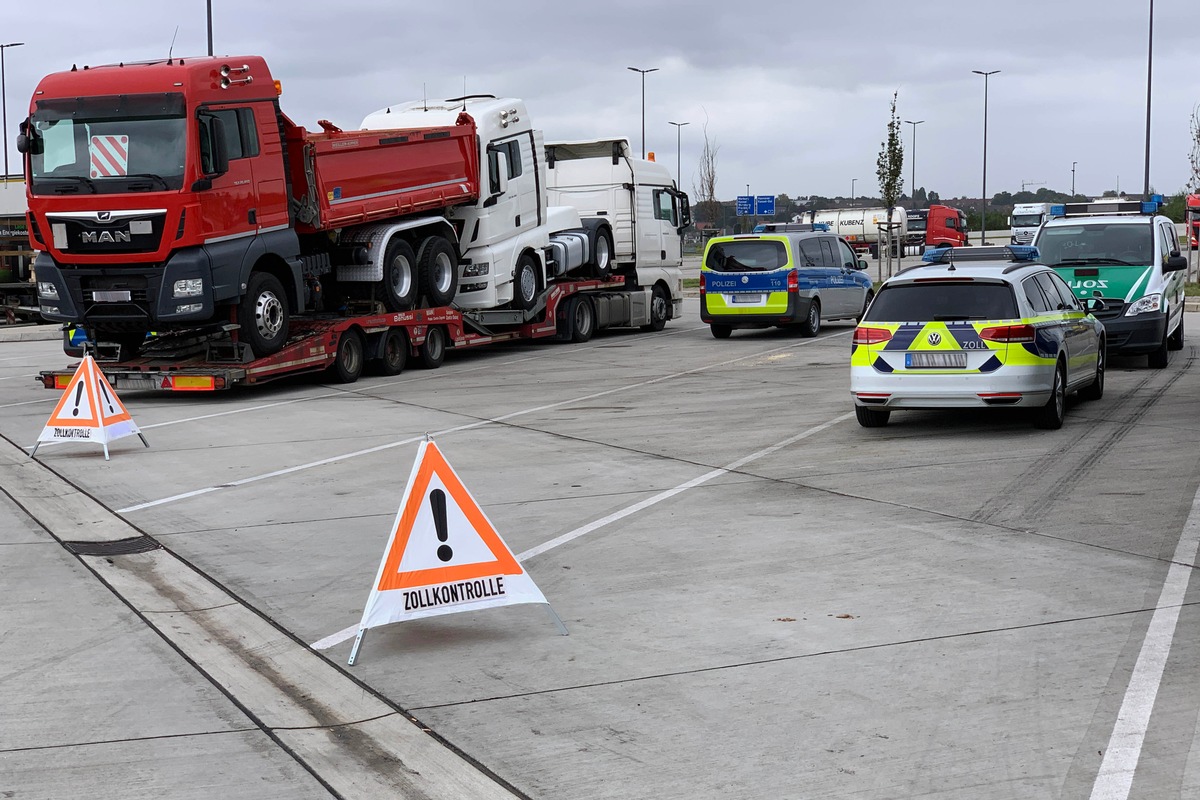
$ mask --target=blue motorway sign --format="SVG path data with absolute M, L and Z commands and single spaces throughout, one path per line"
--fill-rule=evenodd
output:
M 775 196 L 763 195 L 755 197 L 756 203 L 756 214 L 766 216 L 775 216 Z
M 754 214 L 754 197 L 749 195 L 736 196 L 736 216 L 749 216 Z

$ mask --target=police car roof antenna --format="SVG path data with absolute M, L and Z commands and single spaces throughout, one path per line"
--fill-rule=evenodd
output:
M 948 255 L 949 263 L 947 271 L 956 271 L 956 268 L 954 264 L 954 248 L 950 247 L 947 254 Z

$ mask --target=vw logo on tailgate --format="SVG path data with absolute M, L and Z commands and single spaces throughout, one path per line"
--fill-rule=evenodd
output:
M 928 335 L 927 339 L 928 343 L 932 346 L 938 346 L 940 343 L 942 338 L 939 333 L 933 332 Z

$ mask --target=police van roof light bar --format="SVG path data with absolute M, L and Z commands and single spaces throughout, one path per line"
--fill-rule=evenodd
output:
M 1120 214 L 1135 215 L 1151 215 L 1159 213 L 1164 201 L 1163 196 L 1155 194 L 1148 201 L 1132 200 L 1108 199 L 1084 203 L 1076 203 L 1058 204 L 1051 206 L 1050 213 L 1051 217 L 1064 217 Z

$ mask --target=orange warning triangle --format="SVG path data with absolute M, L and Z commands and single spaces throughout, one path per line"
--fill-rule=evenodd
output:
M 91 366 L 95 381 L 95 385 L 98 390 L 99 408 L 99 413 L 101 425 L 106 427 L 119 422 L 128 421 L 132 419 L 128 411 L 118 397 L 102 371 L 96 367 L 93 360 Z
M 102 427 L 98 414 L 97 403 L 98 392 L 92 375 L 95 370 L 95 364 L 91 356 L 85 356 L 72 377 L 46 425 L 60 427 Z
M 382 591 L 420 587 L 499 575 L 521 575 L 525 572 L 432 440 L 422 445 L 422 451 L 392 533 L 390 546 L 380 572 L 377 590 Z

